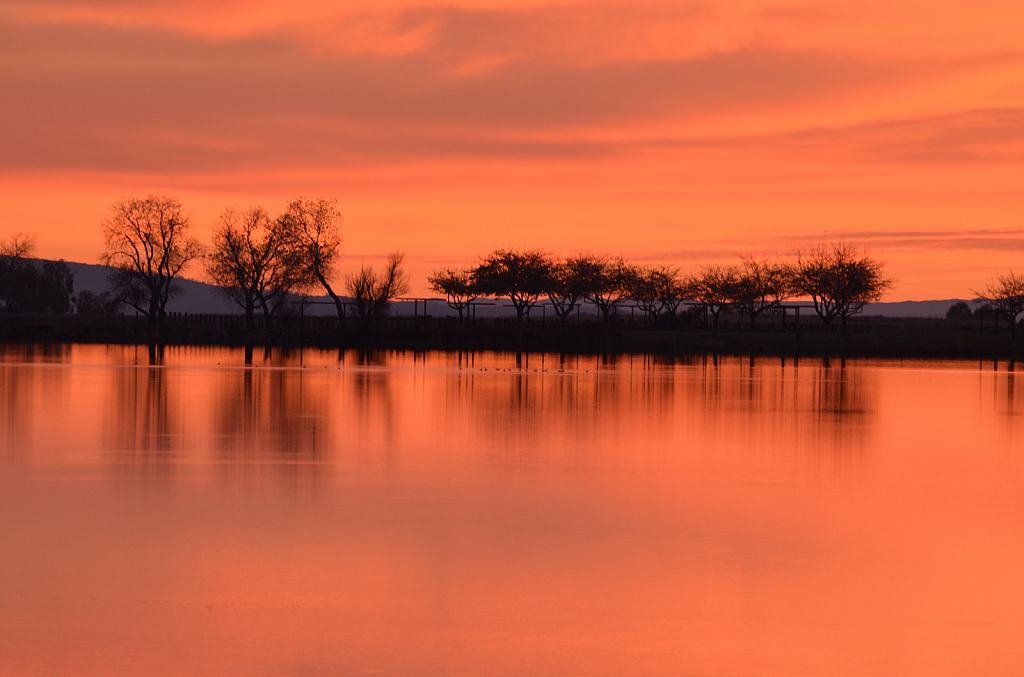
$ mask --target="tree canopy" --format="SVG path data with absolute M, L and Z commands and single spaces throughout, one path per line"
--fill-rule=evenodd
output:
M 9 313 L 67 313 L 72 310 L 74 295 L 74 274 L 63 260 L 55 261 L 37 261 L 29 257 L 35 252 L 35 235 L 20 233 L 0 242 L 0 308 Z
M 998 274 L 995 281 L 987 285 L 982 290 L 973 292 L 986 300 L 989 306 L 1001 317 L 1007 320 L 1011 328 L 1011 336 L 1016 337 L 1017 319 L 1024 310 L 1024 274 L 1019 274 L 1011 270 L 1004 274 Z
M 701 302 L 712 316 L 713 328 L 717 333 L 720 317 L 723 311 L 733 303 L 739 276 L 739 270 L 734 266 L 707 265 L 690 278 L 688 285 L 689 295 L 695 300 Z
M 895 282 L 884 274 L 882 263 L 844 243 L 818 245 L 809 249 L 797 252 L 795 261 L 790 268 L 790 281 L 795 292 L 811 298 L 816 312 L 826 325 L 830 325 L 836 317 L 840 318 L 845 329 L 849 317 L 862 311 L 867 303 L 879 301 L 884 292 L 892 287 Z
M 394 299 L 408 292 L 409 286 L 408 276 L 403 269 L 404 253 L 394 252 L 388 255 L 383 271 L 377 274 L 371 266 L 362 266 L 358 272 L 346 277 L 346 287 L 353 300 L 358 315 L 365 329 L 371 328 L 373 321 L 386 312 L 389 305 Z
M 677 268 L 665 265 L 637 269 L 632 279 L 629 295 L 643 311 L 655 320 L 664 315 L 674 316 L 679 306 L 688 293 L 688 289 Z
M 162 322 L 165 315 L 167 302 L 178 291 L 175 281 L 188 263 L 201 255 L 202 248 L 198 240 L 191 235 L 192 223 L 177 200 L 153 195 L 143 198 L 123 198 L 112 205 L 110 213 L 102 223 L 106 251 L 101 258 L 102 263 L 117 269 L 111 281 L 119 298 L 146 316 L 151 324 Z
M 229 208 L 221 215 L 213 230 L 211 245 L 205 258 L 206 272 L 211 281 L 222 289 L 226 295 L 245 311 L 247 328 L 254 329 L 254 311 L 261 308 L 268 322 L 292 290 L 305 282 L 308 268 L 303 261 L 294 228 L 295 220 L 283 218 L 272 219 L 262 207 L 253 207 L 244 211 Z
M 521 322 L 538 300 L 548 289 L 552 265 L 550 257 L 540 250 L 529 250 L 519 251 L 498 249 L 487 256 L 474 270 L 477 288 L 481 294 L 509 298 L 517 311 L 517 321 Z
M 457 311 L 460 320 L 464 319 L 464 313 L 470 308 L 473 301 L 478 297 L 479 293 L 475 279 L 475 273 L 473 269 L 442 268 L 434 272 L 428 279 L 429 288 L 436 293 L 444 294 L 449 307 Z
M 758 259 L 751 257 L 742 257 L 740 265 L 736 271 L 736 277 L 732 285 L 731 299 L 733 306 L 749 317 L 752 328 L 758 316 L 767 309 L 779 306 L 784 298 L 789 294 L 792 284 L 790 272 L 785 265 L 765 259 Z
M 285 212 L 280 218 L 295 240 L 296 254 L 301 262 L 302 271 L 300 287 L 307 290 L 318 284 L 323 288 L 334 302 L 339 319 L 343 324 L 345 315 L 343 302 L 331 285 L 336 273 L 336 267 L 341 258 L 342 239 L 340 229 L 342 217 L 335 200 L 321 198 L 313 200 L 300 197 L 289 204 Z

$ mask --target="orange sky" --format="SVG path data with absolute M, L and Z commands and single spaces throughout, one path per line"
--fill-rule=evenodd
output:
M 392 0 L 373 2 L 221 0 L 6 0 L 0 10 L 0 233 L 37 232 L 40 256 L 96 263 L 102 247 L 99 222 L 117 197 L 155 193 L 177 196 L 191 213 L 204 240 L 215 217 L 228 205 L 262 204 L 275 213 L 296 196 L 336 197 L 345 216 L 346 270 L 396 249 L 406 250 L 417 294 L 434 266 L 469 263 L 495 247 L 537 246 L 559 254 L 585 250 L 623 255 L 640 262 L 676 262 L 685 269 L 746 254 L 784 254 L 805 243 L 831 237 L 867 246 L 899 281 L 889 300 L 966 297 L 1000 270 L 1024 266 L 1024 7 L 1020 0 L 641 2 L 460 2 L 438 5 Z

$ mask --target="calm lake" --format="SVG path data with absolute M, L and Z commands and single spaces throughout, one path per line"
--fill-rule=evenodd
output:
M 562 358 L 556 355 L 398 353 L 361 358 L 357 353 L 257 351 L 251 368 L 237 349 L 168 348 L 155 367 L 146 348 L 114 346 L 0 347 L 0 675 L 922 675 L 1024 675 L 1024 374 L 991 362 L 912 363 L 728 358 L 657 361 L 639 356 Z

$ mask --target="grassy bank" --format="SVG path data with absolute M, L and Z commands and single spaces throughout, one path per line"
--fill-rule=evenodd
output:
M 725 322 L 717 333 L 702 325 L 656 329 L 641 322 L 624 321 L 608 325 L 596 321 L 575 323 L 537 322 L 520 325 L 505 319 L 491 319 L 462 324 L 446 318 L 387 318 L 369 332 L 352 323 L 340 330 L 336 318 L 322 317 L 290 318 L 276 326 L 247 331 L 241 317 L 222 315 L 196 315 L 171 317 L 163 327 L 151 327 L 137 317 L 74 315 L 1 315 L 0 320 L 0 341 L 11 343 L 81 343 L 256 346 L 293 346 L 361 348 L 366 349 L 543 351 L 577 353 L 735 354 L 740 355 L 825 356 L 919 358 L 1024 359 L 1021 337 L 1011 338 L 1009 328 L 943 320 L 875 318 L 858 318 L 845 333 L 837 326 L 828 330 L 816 321 L 798 325 L 766 322 L 753 330 L 738 322 Z

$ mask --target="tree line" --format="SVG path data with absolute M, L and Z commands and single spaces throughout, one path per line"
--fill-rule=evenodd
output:
M 109 293 L 116 303 L 134 308 L 156 326 L 164 321 L 168 301 L 179 291 L 175 283 L 185 266 L 196 259 L 202 262 L 207 278 L 244 312 L 248 329 L 255 329 L 255 314 L 260 311 L 268 325 L 294 295 L 322 290 L 333 302 L 342 325 L 346 318 L 346 303 L 334 286 L 341 254 L 341 215 L 334 200 L 298 198 L 290 203 L 282 214 L 273 217 L 260 205 L 246 209 L 227 208 L 214 225 L 211 244 L 205 248 L 192 234 L 193 224 L 176 199 L 151 196 L 144 198 L 127 198 L 116 202 L 102 224 L 106 249 L 101 262 L 115 269 Z M 404 254 L 397 252 L 390 254 L 382 272 L 364 265 L 358 272 L 345 276 L 342 290 L 347 292 L 359 320 L 367 327 L 384 312 L 389 301 L 407 292 L 410 283 L 402 266 Z
M 997 274 L 995 280 L 979 290 L 971 290 L 974 294 L 984 301 L 981 311 L 992 311 L 997 318 L 1005 319 L 1010 326 L 1011 336 L 1016 339 L 1018 318 L 1024 311 L 1024 274 L 1018 274 L 1013 271 L 1009 271 L 1004 274 Z M 954 304 L 947 313 L 947 318 L 954 319 L 963 315 L 963 309 Z
M 71 312 L 73 305 L 74 275 L 64 261 L 38 261 L 33 258 L 36 246 L 35 236 L 19 233 L 0 243 L 0 309 L 10 313 L 56 313 L 61 314 Z
M 747 317 L 752 328 L 761 314 L 795 297 L 810 298 L 819 317 L 829 326 L 838 318 L 845 329 L 849 317 L 862 311 L 867 303 L 876 301 L 894 284 L 878 261 L 847 244 L 822 244 L 798 252 L 789 260 L 743 257 L 737 265 L 706 265 L 694 273 L 683 274 L 675 265 L 638 266 L 621 258 L 584 254 L 558 258 L 539 250 L 498 249 L 483 258 L 480 264 L 466 268 L 446 268 L 435 271 L 428 281 L 433 291 L 444 296 L 461 318 L 474 301 L 481 297 L 509 298 L 521 323 L 535 305 L 545 299 L 563 322 L 583 303 L 592 304 L 603 319 L 608 320 L 620 304 L 630 302 L 654 320 L 675 318 L 684 302 L 692 302 L 707 310 L 716 332 L 722 312 L 732 308 Z
M 244 312 L 248 330 L 255 330 L 255 313 L 262 313 L 267 326 L 296 297 L 321 291 L 332 300 L 342 325 L 350 306 L 364 329 L 385 312 L 390 301 L 408 292 L 409 280 L 403 268 L 404 255 L 400 252 L 390 254 L 382 272 L 364 264 L 357 272 L 345 275 L 337 291 L 334 286 L 341 257 L 341 215 L 334 200 L 297 198 L 288 205 L 284 213 L 272 218 L 263 207 L 225 209 L 214 225 L 211 244 L 203 246 L 193 234 L 194 224 L 176 199 L 151 195 L 145 198 L 124 198 L 114 203 L 101 223 L 105 247 L 100 263 L 113 268 L 107 291 L 97 294 L 86 290 L 74 297 L 74 275 L 63 261 L 41 263 L 33 260 L 35 238 L 20 234 L 0 243 L 0 308 L 9 312 L 37 312 L 66 313 L 76 306 L 79 313 L 115 313 L 126 307 L 134 309 L 156 327 L 165 321 L 168 301 L 182 292 L 178 283 L 184 270 L 193 262 L 201 263 L 207 278 Z
M 114 269 L 107 292 L 73 295 L 74 275 L 63 261 L 34 261 L 35 237 L 20 234 L 0 242 L 0 309 L 9 312 L 89 313 L 116 312 L 125 307 L 135 309 L 155 326 L 164 322 L 168 301 L 181 291 L 176 282 L 189 264 L 200 262 L 207 278 L 243 311 L 248 329 L 255 329 L 257 312 L 268 325 L 298 296 L 321 292 L 329 297 L 343 326 L 350 306 L 365 329 L 385 313 L 390 302 L 409 291 L 402 252 L 391 253 L 382 271 L 367 265 L 343 277 L 336 290 L 342 242 L 342 217 L 335 200 L 297 198 L 275 217 L 260 206 L 226 209 L 215 222 L 210 245 L 203 246 L 193 234 L 194 224 L 177 199 L 152 196 L 117 200 L 101 223 L 105 250 L 100 262 Z M 706 312 L 716 332 L 723 313 L 731 309 L 744 315 L 754 327 L 760 314 L 783 305 L 788 299 L 809 298 L 816 313 L 827 326 L 838 320 L 845 329 L 848 319 L 895 285 L 880 261 L 846 243 L 823 243 L 797 251 L 788 258 L 743 257 L 734 265 L 706 265 L 686 274 L 673 265 L 637 265 L 622 258 L 585 253 L 561 257 L 536 249 L 496 249 L 471 267 L 436 269 L 427 282 L 463 319 L 478 298 L 509 298 L 521 323 L 538 303 L 546 301 L 563 323 L 584 303 L 592 305 L 602 319 L 609 320 L 627 302 L 657 321 L 673 322 L 685 304 Z M 1018 317 L 1024 312 L 1024 276 L 1011 271 L 974 293 L 1015 332 Z

